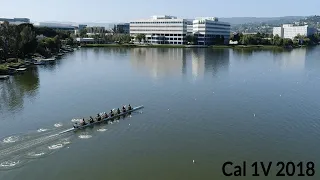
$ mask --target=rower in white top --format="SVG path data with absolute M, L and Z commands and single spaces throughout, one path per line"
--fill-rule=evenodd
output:
M 122 112 L 125 113 L 126 111 L 126 109 L 124 105 L 122 108 Z

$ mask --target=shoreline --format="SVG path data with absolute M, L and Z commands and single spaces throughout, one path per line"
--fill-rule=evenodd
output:
M 287 47 L 278 46 L 270 45 L 214 45 L 210 46 L 200 45 L 166 45 L 168 44 L 160 45 L 147 45 L 129 44 L 88 44 L 80 46 L 84 48 L 103 47 L 114 47 L 133 48 L 202 48 L 221 49 L 226 49 L 224 48 L 234 49 L 279 49 L 277 50 L 284 49 L 282 50 L 294 49 L 304 47 L 309 47 L 307 46 Z

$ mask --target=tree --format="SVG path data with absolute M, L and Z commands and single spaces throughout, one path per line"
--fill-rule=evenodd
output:
M 136 34 L 136 39 L 137 39 L 140 44 L 143 39 L 144 42 L 146 37 L 145 34 L 138 34 L 137 36 Z
M 21 38 L 20 47 L 19 47 L 22 51 L 22 56 L 27 55 L 25 54 L 33 53 L 36 49 L 37 45 L 36 36 L 33 26 L 34 25 L 25 25 L 20 33 Z
M 240 34 L 239 33 L 235 33 L 230 36 L 230 40 L 234 41 L 238 41 L 239 43 L 240 39 Z
M 83 29 L 81 29 L 80 32 L 80 36 L 81 38 L 86 37 L 87 31 L 85 28 Z
M 35 30 L 36 35 L 43 35 L 47 37 L 54 37 L 58 34 L 54 29 L 46 27 L 36 27 Z
M 10 28 L 9 22 L 6 21 L 4 22 L 0 25 L 0 33 L 1 39 L 0 37 L 1 43 L 2 48 L 1 46 L 2 50 L 3 48 L 3 52 L 4 56 L 3 54 L 5 60 L 7 59 L 9 51 L 10 51 L 9 46 L 12 36 L 12 32 Z
M 186 41 L 191 44 L 197 44 L 197 37 L 193 35 L 187 35 L 186 37 Z
M 285 47 L 289 46 L 292 46 L 293 44 L 293 43 L 292 39 L 285 38 L 284 40 L 283 38 L 283 46 L 287 46 Z

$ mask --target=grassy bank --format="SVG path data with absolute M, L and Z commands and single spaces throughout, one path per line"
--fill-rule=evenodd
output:
M 278 49 L 286 49 L 286 48 L 281 46 L 267 45 L 214 45 L 209 47 L 214 48 L 225 48 L 242 49 L 264 49 L 268 50 L 267 49 L 271 50 Z M 298 47 L 294 47 L 292 48 L 296 48 Z
M 144 48 L 197 48 L 202 47 L 202 46 L 198 46 L 182 45 L 163 44 L 157 45 L 152 45 L 126 44 L 89 44 L 85 45 L 82 45 L 82 47 L 114 47 L 139 48 L 143 47 Z M 283 49 L 287 49 L 286 47 L 270 45 L 211 45 L 213 46 L 208 46 L 209 48 L 213 48 L 217 49 L 222 48 L 244 49 L 260 49 L 273 50 L 277 49 L 278 50 Z M 299 48 L 299 46 L 297 47 L 292 47 L 295 48 Z M 205 46 L 203 46 L 203 47 L 207 47 Z
M 1 63 L 0 66 L 0 75 L 5 75 L 9 74 L 9 68 L 12 67 L 10 68 L 18 67 L 22 65 L 23 65 L 23 61 L 20 59 L 16 59 L 18 60 L 14 60 L 11 62 Z
M 142 45 L 136 44 L 87 44 L 85 45 L 80 46 L 83 47 L 124 47 L 137 48 L 141 47 L 148 48 L 186 48 L 186 46 L 184 45 L 170 45 L 166 44 L 156 45 L 144 45 L 140 44 Z
M 81 47 L 135 47 L 138 45 L 130 44 L 88 44 L 84 45 L 81 45 Z

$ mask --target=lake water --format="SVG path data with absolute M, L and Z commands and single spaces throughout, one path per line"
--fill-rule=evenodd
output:
M 293 177 L 275 177 L 280 168 L 275 165 L 278 161 L 287 162 L 292 161 L 297 164 L 302 160 L 305 173 L 307 161 L 315 162 L 315 176 L 308 179 L 319 179 L 320 143 L 320 47 L 307 49 L 297 49 L 285 52 L 218 49 L 134 48 L 130 49 L 120 48 L 83 48 L 67 55 L 53 65 L 39 66 L 25 73 L 0 82 L 0 144 L 0 180 L 28 180 L 43 179 L 50 180 L 67 179 L 86 180 L 115 179 L 119 180 L 146 179 L 158 180 L 197 179 L 255 179 L 251 165 L 254 161 L 272 162 L 271 175 L 265 177 L 259 167 L 260 179 L 303 179 L 307 177 L 297 177 L 298 166 Z M 80 131 L 52 137 L 53 134 L 72 127 L 72 119 L 92 116 L 129 103 L 133 106 L 144 105 L 144 109 L 112 124 L 104 124 Z M 244 160 L 248 164 L 246 177 L 227 177 L 223 175 L 222 166 L 226 161 L 231 161 L 236 165 L 241 165 Z M 232 173 L 232 167 L 228 166 L 227 171 Z

